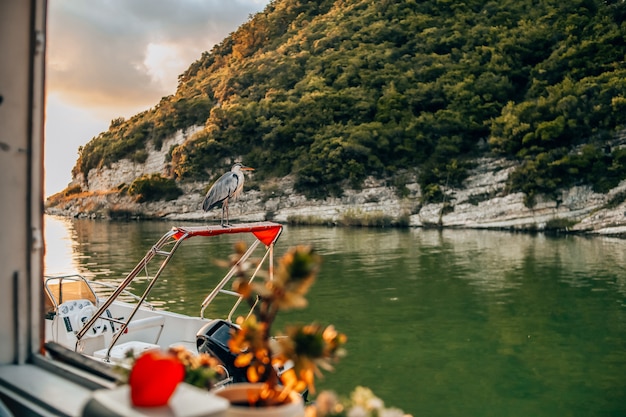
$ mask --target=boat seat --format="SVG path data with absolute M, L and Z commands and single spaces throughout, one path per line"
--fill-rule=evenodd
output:
M 137 319 L 134 319 L 129 322 L 119 341 L 119 344 L 130 341 L 138 341 L 155 344 L 158 344 L 165 324 L 165 317 L 161 316 L 154 316 Z
M 127 356 L 127 353 L 132 350 L 135 358 L 142 354 L 144 352 L 153 349 L 160 349 L 160 345 L 137 341 L 130 341 L 114 346 L 111 350 L 109 359 L 111 362 L 122 363 Z M 94 352 L 94 357 L 101 359 L 106 359 L 106 356 L 108 348 L 104 348 Z
M 152 327 L 164 326 L 165 322 L 165 318 L 162 316 L 153 316 L 155 317 L 150 317 L 139 319 L 131 320 L 128 324 L 126 331 L 128 333 Z
M 175 347 L 181 346 L 183 347 L 189 352 L 193 354 L 198 354 L 198 352 L 197 347 L 195 342 L 179 341 L 177 342 L 171 343 L 169 346 L 170 348 Z

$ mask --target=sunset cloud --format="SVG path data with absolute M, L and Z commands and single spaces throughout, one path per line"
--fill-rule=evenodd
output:
M 47 194 L 58 191 L 67 185 L 70 170 L 76 160 L 76 149 L 106 128 L 111 120 L 118 117 L 129 117 L 158 103 L 160 98 L 175 93 L 179 75 L 205 51 L 209 51 L 251 16 L 265 7 L 269 0 L 55 0 L 48 3 L 47 66 L 46 80 L 48 99 L 46 130 L 46 156 L 47 172 L 56 172 L 47 165 L 59 162 L 59 148 L 65 148 L 62 170 L 66 177 L 60 182 L 51 183 L 52 177 L 47 179 Z M 77 114 L 83 114 L 82 129 L 67 126 L 67 120 Z

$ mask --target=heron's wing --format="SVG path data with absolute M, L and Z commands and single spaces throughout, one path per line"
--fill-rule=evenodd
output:
M 231 197 L 237 188 L 239 180 L 236 174 L 232 172 L 228 172 L 220 177 L 212 186 L 207 193 L 203 201 L 203 210 L 207 211 L 221 203 L 228 198 Z

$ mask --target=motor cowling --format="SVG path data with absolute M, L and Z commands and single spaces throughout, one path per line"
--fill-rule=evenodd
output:
M 199 353 L 207 353 L 219 360 L 227 371 L 233 382 L 247 382 L 246 371 L 246 367 L 241 368 L 235 366 L 235 360 L 237 356 L 228 348 L 228 342 L 231 337 L 232 330 L 238 329 L 237 325 L 231 322 L 221 319 L 217 319 L 211 321 L 203 326 L 196 334 L 196 345 Z

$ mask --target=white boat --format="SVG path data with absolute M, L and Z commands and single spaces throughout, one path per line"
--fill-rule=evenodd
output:
M 282 225 L 270 221 L 232 225 L 228 227 L 214 226 L 173 227 L 158 240 L 118 286 L 96 281 L 90 281 L 80 275 L 49 276 L 45 278 L 46 307 L 45 336 L 47 350 L 59 359 L 93 370 L 93 363 L 85 362 L 82 357 L 87 357 L 109 365 L 122 365 L 131 349 L 135 356 L 146 350 L 158 348 L 164 350 L 174 346 L 182 346 L 194 353 L 200 352 L 209 353 L 221 360 L 227 372 L 227 381 L 240 382 L 245 381 L 245 371 L 234 367 L 227 343 L 235 314 L 250 314 L 249 306 L 240 304 L 242 300 L 238 293 L 231 290 L 231 282 L 238 269 L 248 261 L 253 253 L 261 251 L 260 244 L 264 249 L 263 256 L 251 275 L 250 281 L 260 278 L 260 271 L 267 272 L 272 279 L 274 246 L 282 231 Z M 190 239 L 207 239 L 224 234 L 239 234 L 244 239 L 252 241 L 247 250 L 233 265 L 221 281 L 214 284 L 199 307 L 199 316 L 189 316 L 158 309 L 149 302 L 151 290 L 156 286 L 175 253 Z M 232 308 L 219 317 L 205 317 L 205 311 L 218 295 L 233 298 Z M 143 294 L 132 294 L 126 289 L 136 280 L 148 282 Z

